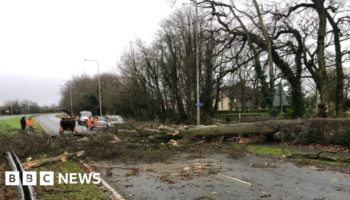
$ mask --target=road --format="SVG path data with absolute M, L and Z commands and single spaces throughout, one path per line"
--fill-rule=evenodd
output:
M 146 199 L 153 200 L 167 200 L 178 199 L 176 200 L 204 199 L 227 200 L 254 199 L 297 200 L 295 199 L 306 200 L 310 199 L 319 200 L 342 200 L 349 199 L 350 189 L 350 175 L 324 169 L 319 169 L 313 166 L 308 165 L 304 166 L 299 166 L 277 159 L 273 159 L 252 155 L 248 155 L 239 159 L 228 158 L 220 154 L 208 154 L 206 159 L 191 159 L 186 155 L 180 155 L 169 160 L 171 162 L 161 163 L 134 163 L 127 164 L 119 159 L 106 161 L 92 162 L 87 164 L 97 169 L 101 174 L 104 179 L 124 197 L 128 196 L 128 200 Z M 130 176 L 130 169 L 139 169 L 139 173 Z M 111 176 L 106 176 L 107 167 L 111 168 Z M 212 171 L 219 170 L 219 174 L 210 173 L 210 169 Z M 213 164 L 208 166 L 208 162 Z
M 52 114 L 48 115 L 44 115 L 37 117 L 36 116 L 36 121 L 42 126 L 50 133 L 53 135 L 58 135 L 59 133 L 59 125 L 60 119 L 54 116 L 58 114 Z M 77 130 L 77 132 L 87 132 L 87 128 L 83 126 L 76 124 Z

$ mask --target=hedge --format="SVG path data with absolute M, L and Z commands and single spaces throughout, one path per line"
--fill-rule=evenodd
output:
M 240 113 L 241 117 L 260 117 L 269 116 L 269 114 L 267 113 L 249 113 L 251 114 L 247 113 L 241 113 L 241 115 Z M 233 118 L 239 118 L 239 114 L 221 114 L 217 116 L 220 118 L 224 118 L 228 117 Z
M 225 114 L 230 114 L 237 113 L 238 115 L 239 111 L 240 110 L 234 110 L 231 112 L 228 110 L 221 110 L 217 111 L 218 115 Z M 269 113 L 269 110 L 267 109 L 260 109 L 259 108 L 258 113 Z M 256 113 L 256 110 L 252 110 L 251 113 Z M 246 112 L 250 112 L 251 111 L 247 109 Z M 241 111 L 242 113 L 242 110 Z

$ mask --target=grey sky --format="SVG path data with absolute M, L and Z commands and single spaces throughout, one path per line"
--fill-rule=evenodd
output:
M 0 106 L 5 100 L 25 99 L 33 101 L 43 105 L 57 104 L 60 96 L 58 92 L 61 86 L 65 82 L 61 79 L 66 79 L 84 72 L 91 75 L 97 73 L 97 63 L 82 61 L 86 58 L 100 60 L 100 72 L 113 70 L 124 48 L 128 46 L 130 42 L 137 38 L 150 42 L 159 26 L 160 21 L 168 16 L 174 10 L 167 0 L 136 0 L 128 1 L 106 0 L 59 0 L 54 1 L 48 0 L 0 0 L 0 86 Z

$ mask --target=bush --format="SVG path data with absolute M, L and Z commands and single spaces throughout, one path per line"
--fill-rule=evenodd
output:
M 241 113 L 240 116 L 241 114 L 241 118 L 247 117 L 251 116 L 249 117 L 260 117 L 269 116 L 268 114 L 264 113 Z M 221 114 L 223 115 L 218 115 L 219 118 L 223 118 L 227 117 L 234 118 L 239 118 L 239 114 Z
M 225 119 L 226 123 L 231 122 L 231 118 L 228 116 L 227 115 Z
M 217 115 L 230 114 L 230 111 L 228 110 L 220 110 L 216 112 L 219 114 Z
M 258 113 L 269 113 L 269 109 L 260 109 L 259 108 Z
M 298 136 L 294 142 L 294 144 L 299 145 L 305 145 L 310 144 L 316 142 L 314 138 L 314 129 L 312 128 L 308 128 L 306 129 L 301 131 Z
M 294 124 L 285 125 L 284 128 L 292 139 L 295 138 L 294 142 L 297 144 L 302 144 L 304 145 L 314 143 L 326 145 L 334 144 L 335 145 L 350 146 L 350 119 L 324 119 L 316 118 L 314 119 L 306 119 L 301 122 L 305 125 L 298 125 Z
M 272 117 L 277 118 L 278 114 L 279 116 L 280 110 L 278 109 L 274 108 L 270 110 L 268 114 Z
M 342 146 L 350 147 L 350 126 L 349 126 L 347 127 L 346 127 L 340 136 L 341 137 L 336 138 L 334 143 Z
M 231 112 L 228 110 L 220 110 L 216 112 L 218 113 L 218 115 L 222 116 L 220 115 L 233 114 L 239 114 L 239 110 L 232 110 L 232 112 Z M 269 109 L 259 109 L 257 113 L 269 113 Z M 246 112 L 247 113 L 251 112 L 252 113 L 256 113 L 256 110 L 249 111 L 251 110 L 247 109 Z M 241 111 L 242 113 L 242 108 Z

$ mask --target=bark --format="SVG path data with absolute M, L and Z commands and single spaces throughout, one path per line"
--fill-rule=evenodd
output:
M 204 66 L 205 75 L 204 80 L 205 78 L 204 84 L 205 88 L 204 86 L 202 97 L 203 105 L 202 109 L 203 111 L 202 116 L 204 116 L 204 119 L 209 119 L 214 116 L 213 103 L 214 89 L 213 84 L 214 86 L 214 79 L 213 74 L 214 68 L 212 58 L 213 60 L 213 36 L 211 36 L 207 44 L 206 45 L 204 61 L 205 67 Z
M 336 83 L 336 116 L 340 118 L 344 117 L 343 116 L 343 111 L 344 95 L 343 91 L 344 85 L 343 80 L 344 82 L 344 75 L 342 65 L 342 54 L 341 50 L 340 33 L 341 35 L 340 30 L 336 23 L 335 23 L 333 19 L 327 11 L 326 12 L 328 21 L 329 21 L 333 29 L 334 36 L 334 40 L 336 56 L 336 72 L 337 76 Z
M 257 77 L 261 83 L 261 89 L 265 100 L 269 106 L 272 106 L 272 102 L 273 100 L 271 90 L 273 89 L 269 88 L 269 86 L 266 81 L 265 75 L 260 62 L 259 58 L 259 54 L 253 43 L 256 43 L 258 39 L 259 40 L 256 36 L 249 32 L 245 25 L 240 18 L 236 13 L 232 6 L 229 6 L 225 4 L 215 2 L 211 2 L 213 11 L 213 13 L 216 13 L 215 5 L 219 5 L 224 6 L 230 9 L 230 10 L 233 15 L 237 20 L 243 29 L 244 30 L 243 32 L 239 31 L 234 31 L 230 29 L 229 25 L 225 23 L 221 20 L 219 15 L 217 13 L 216 15 L 218 21 L 225 29 L 227 31 L 232 34 L 236 36 L 238 35 L 244 37 L 248 42 L 249 47 L 252 51 L 254 56 L 254 62 L 255 68 L 257 75 Z M 262 42 L 258 41 L 257 45 L 261 46 L 265 46 L 266 45 Z
M 26 162 L 22 164 L 23 166 L 26 170 L 33 167 L 38 167 L 43 165 L 52 163 L 60 161 L 63 161 L 63 163 L 66 159 L 77 156 L 78 157 L 82 156 L 86 152 L 82 151 L 78 151 L 80 152 L 70 153 L 65 153 L 54 158 L 51 158 L 38 160 Z
M 187 127 L 177 126 L 168 127 L 166 126 L 162 126 L 158 129 L 149 129 L 149 128 L 134 130 L 118 130 L 117 136 L 134 137 L 150 137 L 153 139 L 179 139 L 189 137 L 217 137 L 221 136 L 230 137 L 237 137 L 246 134 L 270 134 L 278 132 L 280 129 L 281 121 L 277 120 L 272 120 L 270 121 L 258 122 L 252 123 L 230 124 L 225 124 L 206 126 L 191 126 Z M 282 125 L 295 126 L 302 126 L 305 124 L 302 122 L 298 122 L 298 120 L 285 120 Z
M 296 60 L 297 66 L 297 74 L 295 77 L 291 68 L 288 63 L 284 62 L 280 57 L 276 50 L 274 48 L 272 51 L 275 64 L 281 69 L 283 75 L 288 81 L 291 85 L 292 105 L 291 103 L 293 110 L 293 118 L 302 117 L 304 114 L 304 104 L 302 91 L 301 82 L 301 69 L 298 67 L 301 67 L 301 62 L 300 60 Z M 296 59 L 299 58 L 297 54 Z
M 272 42 L 268 35 L 266 30 L 265 27 L 259 7 L 259 6 L 256 0 L 253 0 L 257 13 L 259 20 L 260 25 L 264 36 L 267 43 L 268 57 L 270 80 L 270 90 L 273 90 L 274 86 L 274 80 L 275 80 L 273 68 L 272 50 Z
M 319 19 L 318 39 L 317 40 L 317 49 L 318 67 L 317 74 L 319 78 L 320 85 L 318 86 L 320 87 L 321 103 L 325 105 L 330 105 L 330 96 L 328 84 L 328 78 L 326 70 L 325 53 L 325 39 L 326 35 L 327 17 L 327 13 L 324 7 L 324 0 L 311 0 L 314 2 L 317 13 L 318 13 Z

